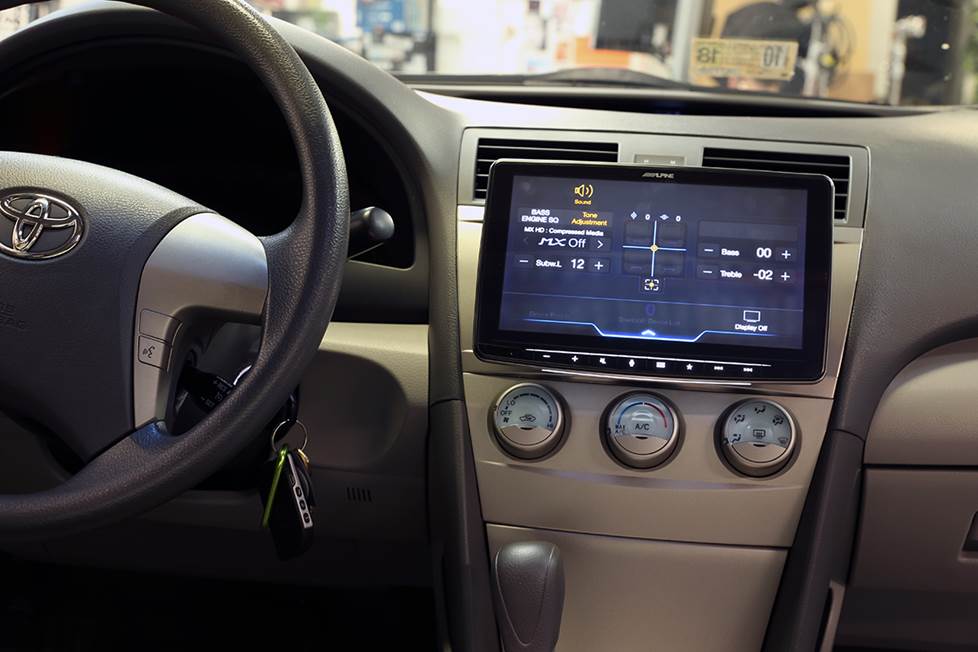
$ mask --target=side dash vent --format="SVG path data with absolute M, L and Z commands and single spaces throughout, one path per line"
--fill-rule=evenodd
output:
M 715 148 L 704 148 L 703 167 L 726 168 L 786 172 L 823 174 L 831 178 L 835 186 L 835 197 L 834 216 L 837 223 L 845 223 L 848 217 L 852 167 L 850 157 L 829 155 Z

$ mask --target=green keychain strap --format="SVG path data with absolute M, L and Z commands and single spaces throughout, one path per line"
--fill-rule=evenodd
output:
M 281 476 L 289 451 L 288 446 L 284 444 L 278 451 L 268 496 L 265 504 L 261 523 L 261 527 L 267 529 L 268 527 L 274 501 L 277 491 Z

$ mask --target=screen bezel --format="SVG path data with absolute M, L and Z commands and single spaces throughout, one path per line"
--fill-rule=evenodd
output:
M 484 360 L 513 362 L 514 355 L 499 355 L 501 350 L 548 348 L 599 354 L 619 354 L 649 357 L 655 356 L 751 363 L 773 363 L 766 375 L 772 378 L 797 381 L 816 381 L 823 377 L 828 321 L 833 226 L 834 185 L 829 177 L 821 175 L 735 170 L 714 168 L 658 167 L 624 164 L 592 164 L 499 160 L 491 167 L 482 236 L 476 296 L 474 346 L 477 357 Z M 617 180 L 702 186 L 732 186 L 807 190 L 803 341 L 800 349 L 753 347 L 740 345 L 698 344 L 652 341 L 611 340 L 588 336 L 500 330 L 499 324 L 514 178 L 518 176 L 531 176 L 577 180 Z M 649 173 L 660 175 L 650 179 Z

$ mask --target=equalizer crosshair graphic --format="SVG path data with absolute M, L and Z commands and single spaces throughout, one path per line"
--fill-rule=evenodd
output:
M 626 249 L 644 250 L 651 251 L 650 279 L 655 279 L 655 273 L 656 255 L 658 251 L 671 252 L 686 252 L 688 248 L 670 247 L 666 247 L 658 245 L 658 228 L 659 222 L 657 219 L 653 225 L 652 241 L 650 245 L 635 245 L 623 244 L 622 247 Z M 659 219 L 669 219 L 667 215 L 662 215 Z

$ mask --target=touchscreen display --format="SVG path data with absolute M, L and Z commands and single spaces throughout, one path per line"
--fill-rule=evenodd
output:
M 695 186 L 651 181 L 586 180 L 516 176 L 514 180 L 499 326 L 503 330 L 589 335 L 594 337 L 693 343 L 735 344 L 792 349 L 801 348 L 804 319 L 806 189 Z
M 482 324 L 492 343 L 560 345 L 560 349 L 646 354 L 724 355 L 762 360 L 772 357 L 799 363 L 782 373 L 820 373 L 827 308 L 827 282 L 831 241 L 832 184 L 826 179 L 809 175 L 746 174 L 732 171 L 644 172 L 630 167 L 554 166 L 508 163 L 496 171 L 480 270 Z

